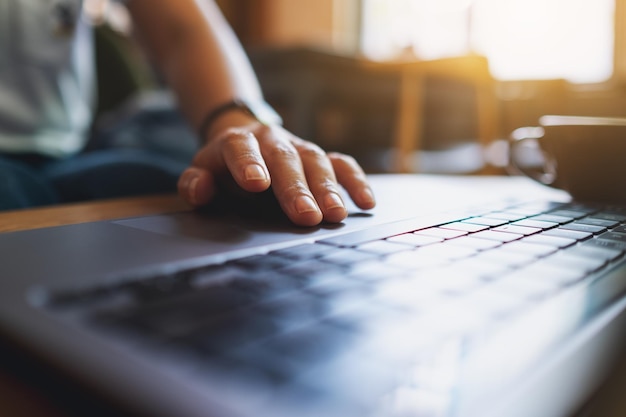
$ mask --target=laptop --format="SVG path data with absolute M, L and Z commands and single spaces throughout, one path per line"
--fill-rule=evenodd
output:
M 64 410 L 79 415 L 175 416 L 179 417 L 388 416 L 468 417 L 565 416 L 576 414 L 604 380 L 621 355 L 626 334 L 626 266 L 626 207 L 572 201 L 568 195 L 520 177 L 486 177 L 419 175 L 373 175 L 370 179 L 380 205 L 369 213 L 350 208 L 350 216 L 341 224 L 306 228 L 294 227 L 283 217 L 218 203 L 206 210 L 96 222 L 0 234 L 0 342 L 2 364 L 19 372 Z

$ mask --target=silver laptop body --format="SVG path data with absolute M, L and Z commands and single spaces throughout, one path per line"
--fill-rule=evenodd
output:
M 588 399 L 620 356 L 626 330 L 626 271 L 624 264 L 626 208 L 570 202 L 567 195 L 520 178 L 373 175 L 371 179 L 380 205 L 369 214 L 353 209 L 345 223 L 308 229 L 291 226 L 285 219 L 223 209 L 116 220 L 0 234 L 0 330 L 4 359 L 66 409 L 81 414 L 199 417 L 295 416 L 565 416 L 574 414 Z

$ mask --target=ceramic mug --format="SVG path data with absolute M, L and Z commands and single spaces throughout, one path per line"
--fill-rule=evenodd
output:
M 626 118 L 583 117 L 579 116 L 550 116 L 540 117 L 539 126 L 518 128 L 513 132 L 510 139 L 509 156 L 509 166 L 514 170 L 522 173 L 543 184 L 567 191 L 575 200 L 595 202 L 626 203 Z

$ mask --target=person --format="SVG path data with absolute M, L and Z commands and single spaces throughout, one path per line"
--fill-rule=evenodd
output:
M 28 192 L 49 181 L 58 189 L 74 190 L 89 178 L 88 187 L 99 190 L 118 187 L 136 180 L 149 187 L 166 181 L 167 174 L 176 173 L 178 194 L 193 206 L 206 205 L 233 182 L 241 193 L 261 193 L 271 189 L 281 209 L 294 224 L 310 227 L 321 222 L 341 222 L 348 214 L 340 189 L 341 185 L 359 208 L 369 209 L 375 206 L 374 196 L 363 171 L 356 161 L 348 155 L 323 151 L 319 146 L 297 137 L 281 126 L 280 119 L 265 102 L 259 83 L 243 48 L 215 2 L 211 0 L 125 0 L 139 44 L 176 96 L 178 105 L 188 122 L 198 133 L 201 145 L 185 169 L 167 169 L 167 161 L 150 159 L 143 168 L 153 165 L 154 170 L 123 170 L 123 158 L 114 152 L 87 155 L 83 154 L 89 124 L 92 116 L 94 79 L 89 27 L 80 17 L 84 0 L 0 0 L 0 176 L 0 199 L 11 200 L 7 195 L 16 194 L 30 205 L 52 200 L 43 193 L 28 197 Z M 115 194 L 115 189 L 105 192 Z

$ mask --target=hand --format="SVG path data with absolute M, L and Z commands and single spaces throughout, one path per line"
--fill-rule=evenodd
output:
M 348 213 L 339 191 L 339 185 L 343 186 L 357 206 L 363 209 L 372 209 L 375 205 L 375 200 L 362 169 L 352 157 L 338 153 L 326 153 L 319 146 L 301 139 L 279 126 L 265 126 L 255 121 L 239 127 L 225 129 L 213 137 L 195 156 L 191 166 L 182 173 L 178 183 L 179 194 L 192 205 L 199 206 L 209 203 L 220 189 L 219 185 L 233 180 L 244 191 L 254 193 L 264 192 L 271 186 L 277 200 L 284 212 L 293 223 L 304 226 L 312 226 L 324 221 L 334 223 L 343 221 Z

